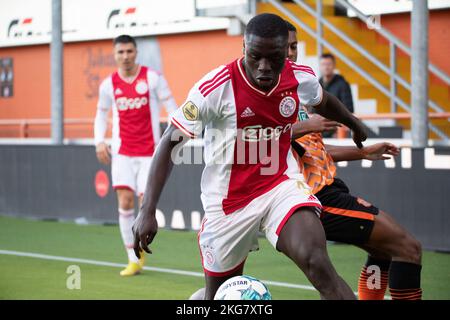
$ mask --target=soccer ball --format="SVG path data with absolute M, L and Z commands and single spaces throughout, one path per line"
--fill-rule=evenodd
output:
M 236 276 L 229 279 L 222 284 L 217 291 L 215 295 L 214 300 L 272 300 L 272 297 L 268 289 L 262 282 L 255 278 L 248 276 L 244 275 L 242 276 Z

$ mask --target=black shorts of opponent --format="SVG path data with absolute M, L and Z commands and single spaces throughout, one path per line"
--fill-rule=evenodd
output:
M 366 201 L 350 194 L 347 186 L 341 179 L 335 178 L 333 183 L 323 188 L 315 194 L 322 204 L 322 210 L 321 219 L 326 235 L 327 240 L 359 245 L 365 244 L 368 240 L 371 234 L 373 228 L 375 216 L 379 214 L 379 209 Z

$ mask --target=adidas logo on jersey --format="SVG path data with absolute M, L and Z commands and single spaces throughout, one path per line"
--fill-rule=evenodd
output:
M 249 108 L 251 107 L 247 107 L 241 114 L 240 116 L 243 117 L 250 117 L 255 115 L 255 113 Z
M 122 95 L 123 93 L 121 89 L 119 88 L 117 88 L 114 93 L 116 95 Z

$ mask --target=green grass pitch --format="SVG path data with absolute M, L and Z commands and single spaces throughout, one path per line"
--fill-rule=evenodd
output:
M 129 278 L 123 278 L 118 275 L 121 268 L 112 266 L 103 266 L 65 261 L 60 261 L 0 254 L 0 299 L 186 299 L 197 289 L 203 286 L 203 277 L 173 274 L 148 270 L 144 270 L 141 275 Z M 37 221 L 7 217 L 0 217 L 0 250 L 14 251 L 125 264 L 126 257 L 121 240 L 118 226 L 80 225 L 69 223 Z M 197 272 L 202 272 L 198 250 L 196 233 L 192 232 L 160 230 L 152 247 L 154 255 L 147 255 L 146 266 Z M 250 254 L 246 264 L 245 273 L 260 279 L 303 285 L 310 285 L 304 275 L 286 258 L 281 254 L 276 252 L 265 239 L 260 239 L 260 251 Z M 424 299 L 450 299 L 450 254 L 431 252 L 424 252 L 423 259 L 422 284 Z M 356 290 L 359 272 L 366 257 L 365 253 L 358 249 L 347 245 L 330 245 L 328 249 L 332 260 L 339 274 Z M 320 299 L 317 291 L 268 285 L 274 299 Z M 81 289 L 69 290 L 66 286 L 68 265 L 79 265 L 81 272 Z

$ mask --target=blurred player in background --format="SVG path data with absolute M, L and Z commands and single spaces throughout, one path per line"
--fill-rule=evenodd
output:
M 118 70 L 104 80 L 100 85 L 98 102 L 94 128 L 97 159 L 103 164 L 112 164 L 112 184 L 117 193 L 120 231 L 127 253 L 129 262 L 127 267 L 119 273 L 123 276 L 131 276 L 139 273 L 146 262 L 143 251 L 138 260 L 133 250 L 133 238 L 132 227 L 134 220 L 135 205 L 134 200 L 137 194 L 140 203 L 145 189 L 149 170 L 156 145 L 160 139 L 160 104 L 164 104 L 168 112 L 174 111 L 177 107 L 164 77 L 159 73 L 147 67 L 136 64 L 137 49 L 135 39 L 127 35 L 122 35 L 114 39 L 114 56 Z M 111 107 L 113 113 L 112 144 L 110 147 L 105 141 L 105 135 L 107 130 L 108 114 Z
M 295 123 L 300 104 L 314 106 L 325 116 L 347 124 L 352 130 L 355 143 L 360 147 L 366 138 L 364 126 L 334 97 L 322 91 L 318 81 L 309 67 L 297 65 L 287 60 L 288 29 L 283 19 L 273 14 L 261 14 L 252 18 L 246 28 L 244 38 L 244 57 L 216 69 L 209 73 L 192 88 L 184 105 L 171 115 L 171 124 L 164 134 L 152 165 L 142 207 L 134 226 L 136 255 L 142 249 L 150 253 L 148 246 L 153 240 L 158 229 L 155 213 L 157 202 L 173 165 L 172 151 L 182 143 L 201 134 L 204 128 L 205 154 L 205 168 L 202 175 L 201 196 L 205 212 L 199 236 L 199 244 L 206 282 L 205 299 L 212 299 L 220 285 L 229 278 L 243 273 L 244 264 L 249 252 L 258 249 L 258 232 L 263 231 L 271 244 L 295 262 L 325 299 L 355 299 L 354 295 L 350 288 L 335 271 L 327 254 L 325 235 L 318 216 L 320 204 L 311 192 L 300 173 L 290 150 L 291 140 L 291 126 Z M 249 160 L 256 148 L 264 148 L 271 151 L 264 157 L 255 162 Z
M 321 219 L 328 240 L 352 244 L 366 250 L 369 254 L 366 263 L 361 272 L 358 287 L 358 295 L 360 300 L 383 300 L 388 283 L 392 299 L 415 300 L 421 299 L 422 293 L 420 286 L 421 260 L 421 245 L 414 237 L 397 223 L 391 216 L 364 200 L 351 194 L 348 188 L 342 180 L 336 177 L 336 169 L 334 162 L 366 159 L 374 161 L 388 159 L 385 154 L 395 156 L 399 154 L 399 149 L 390 143 L 380 143 L 360 149 L 352 146 L 339 146 L 325 145 L 321 133 L 337 127 L 338 123 L 324 118 L 317 114 L 309 115 L 305 108 L 299 111 L 299 123 L 293 128 L 293 149 L 297 151 L 296 157 L 301 171 L 309 185 L 323 205 Z M 376 286 L 370 278 L 373 273 L 373 266 L 379 268 L 379 282 Z M 297 52 L 296 48 L 289 47 L 289 58 L 293 61 L 297 60 Z M 297 34 L 295 27 L 291 25 L 289 39 L 297 39 Z

